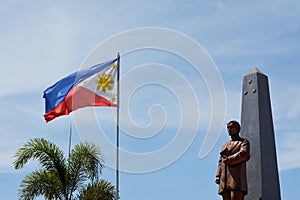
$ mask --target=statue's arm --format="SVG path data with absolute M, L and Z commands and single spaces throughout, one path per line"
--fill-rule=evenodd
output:
M 236 153 L 228 157 L 229 161 L 229 165 L 233 165 L 241 163 L 246 161 L 250 159 L 250 145 L 248 140 L 244 140 L 241 145 L 241 146 L 240 150 Z

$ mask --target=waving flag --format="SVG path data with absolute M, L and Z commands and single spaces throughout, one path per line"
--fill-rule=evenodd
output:
M 71 112 L 79 108 L 90 106 L 116 106 L 117 96 L 117 80 L 115 80 L 117 75 L 117 59 L 115 59 L 110 61 L 96 65 L 88 69 L 82 70 L 75 72 L 64 78 L 60 80 L 53 85 L 46 89 L 44 92 L 43 98 L 45 98 L 45 112 L 44 119 L 48 122 L 58 117 L 63 115 L 67 115 Z

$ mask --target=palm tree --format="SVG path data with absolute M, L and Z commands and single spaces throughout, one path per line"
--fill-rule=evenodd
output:
M 85 183 L 89 181 L 93 182 L 98 180 L 104 166 L 104 160 L 99 147 L 94 144 L 86 142 L 75 146 L 70 153 L 69 158 L 66 159 L 62 151 L 54 144 L 42 138 L 35 138 L 24 144 L 24 146 L 18 149 L 14 157 L 16 158 L 13 164 L 16 169 L 20 169 L 31 159 L 39 161 L 41 168 L 31 173 L 25 177 L 21 183 L 18 195 L 19 199 L 23 199 L 28 200 L 33 199 L 38 196 L 43 196 L 47 199 L 52 199 L 69 200 L 73 199 L 74 192 L 82 189 Z
M 83 188 L 78 196 L 78 199 L 81 200 L 117 200 L 116 195 L 117 197 L 115 187 L 109 182 L 105 180 L 100 180 L 88 184 L 88 185 Z

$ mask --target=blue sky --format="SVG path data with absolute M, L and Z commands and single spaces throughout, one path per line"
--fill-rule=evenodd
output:
M 112 58 L 117 54 L 111 53 L 98 55 L 97 52 L 122 52 L 119 48 L 135 43 L 135 38 L 112 47 L 108 50 L 99 48 L 104 41 L 136 28 L 157 27 L 183 34 L 202 46 L 203 50 L 201 56 L 209 56 L 214 64 L 222 80 L 226 95 L 225 120 L 240 119 L 242 76 L 256 66 L 269 77 L 276 142 L 279 162 L 282 199 L 295 199 L 300 181 L 300 151 L 300 105 L 299 57 L 300 51 L 300 1 L 253 1 L 249 2 L 235 1 L 170 1 L 145 2 L 137 1 L 66 1 L 62 2 L 48 1 L 39 2 L 33 1 L 2 1 L 0 9 L 1 40 L 0 53 L 1 78 L 0 97 L 0 174 L 1 182 L 6 183 L 0 189 L 1 199 L 17 200 L 17 190 L 23 177 L 37 167 L 34 162 L 17 171 L 12 168 L 13 153 L 32 137 L 43 137 L 54 142 L 67 153 L 69 125 L 70 121 L 74 127 L 73 146 L 82 139 L 93 137 L 99 126 L 113 144 L 115 137 L 114 111 L 107 108 L 89 108 L 76 111 L 71 116 L 58 118 L 47 124 L 43 121 L 44 105 L 42 91 L 61 78 L 78 69 L 107 58 Z M 212 149 L 202 160 L 198 155 L 210 122 L 212 108 L 209 89 L 204 77 L 195 70 L 191 64 L 177 55 L 156 49 L 141 49 L 124 54 L 121 59 L 123 96 L 129 96 L 122 109 L 122 118 L 121 147 L 129 152 L 144 153 L 159 151 L 177 137 L 179 128 L 192 140 L 181 156 L 169 165 L 148 173 L 134 173 L 122 172 L 120 176 L 120 199 L 140 200 L 165 199 L 220 199 L 214 180 L 220 146 L 229 139 L 224 128 Z M 115 184 L 115 171 L 108 166 L 103 173 L 103 177 Z M 102 148 L 108 162 L 114 159 L 114 153 Z M 186 104 L 190 113 L 183 122 L 181 110 Z M 159 63 L 162 69 L 170 70 L 165 72 L 157 70 L 152 73 L 146 73 L 149 68 L 156 68 Z M 126 159 L 121 162 L 121 168 L 129 163 L 137 163 Z M 225 127 L 224 121 L 220 120 L 213 122 Z M 157 162 L 168 158 L 164 156 L 155 158 Z M 147 84 L 138 86 L 136 84 L 148 79 Z M 127 88 L 135 88 L 134 92 L 127 94 Z M 174 46 L 183 45 L 174 40 Z M 187 87 L 191 87 L 192 95 L 188 93 Z M 186 87 L 178 80 L 186 81 Z M 159 79 L 166 81 L 157 85 Z M 197 131 L 193 130 L 196 121 Z M 90 114 L 97 117 L 89 119 Z M 155 36 L 149 35 L 149 41 Z M 194 49 L 188 49 L 192 55 Z M 166 76 L 168 72 L 175 74 Z

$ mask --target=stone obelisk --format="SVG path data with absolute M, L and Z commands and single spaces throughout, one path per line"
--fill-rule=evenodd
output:
M 268 77 L 256 68 L 255 68 L 243 77 L 242 111 L 241 112 L 241 136 L 247 138 L 250 143 L 250 153 L 251 157 L 247 164 L 248 195 L 244 198 L 247 200 L 280 200 L 280 187 L 278 173 L 276 149 L 275 144 L 273 123 L 268 81 Z

